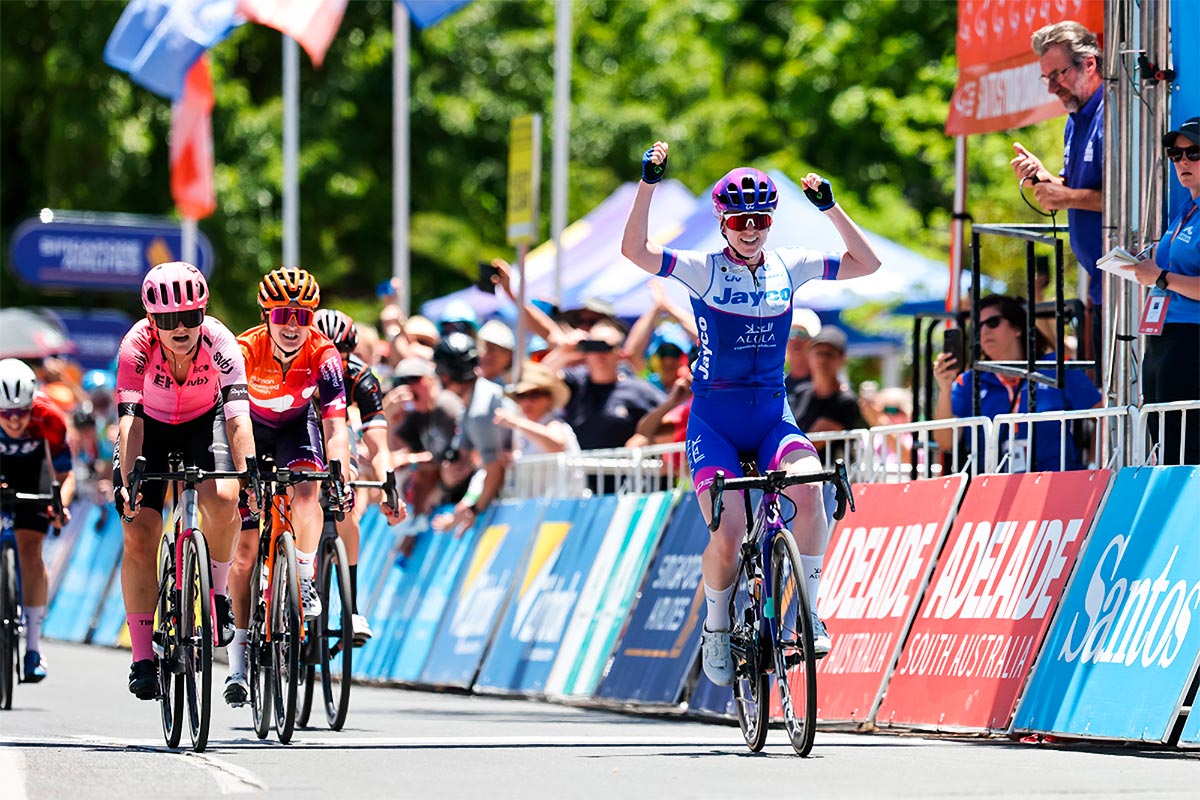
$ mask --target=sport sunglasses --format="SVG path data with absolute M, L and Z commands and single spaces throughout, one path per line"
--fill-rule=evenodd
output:
M 277 325 L 284 326 L 288 325 L 294 318 L 295 324 L 299 327 L 305 327 L 311 324 L 314 317 L 314 312 L 310 309 L 291 307 L 278 307 L 270 310 L 269 314 L 269 318 L 271 322 Z
M 741 214 L 731 214 L 725 215 L 724 219 L 727 226 L 730 230 L 737 231 L 747 230 L 752 225 L 757 230 L 765 230 L 771 227 L 773 219 L 771 213 L 745 213 Z
M 32 410 L 30 406 L 23 408 L 0 410 L 0 417 L 10 421 L 20 419 L 30 415 Z
M 1166 154 L 1169 160 L 1175 163 L 1179 162 L 1186 156 L 1188 160 L 1193 162 L 1200 161 L 1200 145 L 1186 148 L 1170 147 L 1165 148 Z
M 156 327 L 160 330 L 169 331 L 174 330 L 181 324 L 186 328 L 196 328 L 202 325 L 205 315 L 205 308 L 184 311 L 156 313 L 151 315 Z

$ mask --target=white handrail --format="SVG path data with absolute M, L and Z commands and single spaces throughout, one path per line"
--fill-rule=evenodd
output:
M 1013 413 L 997 415 L 992 421 L 992 428 L 988 439 L 986 469 L 988 473 L 1007 472 L 1012 471 L 1012 455 L 1017 438 L 1016 433 L 1018 424 L 1035 424 L 1035 440 L 1050 435 L 1042 429 L 1047 425 L 1058 424 L 1058 453 L 1060 470 L 1067 462 L 1069 432 L 1067 424 L 1080 420 L 1123 419 L 1137 414 L 1137 409 L 1130 407 L 1109 407 L 1088 409 Z M 1124 440 L 1125 426 L 1116 426 L 1117 445 L 1113 452 L 1122 452 L 1128 444 Z M 1024 471 L 1035 471 L 1034 454 L 1030 453 Z M 1085 453 L 1081 459 L 1082 466 L 1087 467 L 1091 460 Z M 1005 436 L 1001 442 L 1003 432 L 1008 432 Z
M 1194 400 L 1147 404 L 1141 407 L 1135 420 L 1133 449 L 1134 463 L 1138 465 L 1149 465 L 1152 459 L 1157 463 L 1163 459 L 1157 457 L 1162 451 L 1164 429 L 1169 415 L 1178 413 L 1181 417 L 1179 438 L 1180 446 L 1177 463 L 1184 463 L 1185 445 L 1187 438 L 1189 417 L 1195 417 L 1184 412 L 1200 410 L 1200 399 Z M 1155 424 L 1153 429 L 1157 434 L 1158 444 L 1152 444 L 1150 438 L 1152 420 Z

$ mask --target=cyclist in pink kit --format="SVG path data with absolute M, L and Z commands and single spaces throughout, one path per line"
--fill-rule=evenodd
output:
M 157 265 L 146 274 L 141 293 L 147 317 L 134 325 L 120 343 L 116 396 L 120 417 L 114 461 L 114 484 L 117 507 L 123 519 L 124 549 L 121 578 L 133 653 L 129 690 L 141 699 L 157 699 L 158 679 L 152 639 L 157 591 L 157 552 L 163 526 L 164 483 L 145 483 L 136 498 L 129 498 L 125 488 L 136 457 L 145 456 L 147 472 L 167 471 L 170 451 L 182 451 L 183 464 L 207 470 L 244 470 L 246 457 L 255 455 L 244 361 L 235 337 L 221 322 L 204 314 L 210 294 L 203 275 L 191 264 L 176 262 Z M 212 562 L 212 583 L 223 641 L 233 636 L 233 619 L 226 589 L 234 538 L 240 526 L 238 480 L 228 479 L 200 483 L 199 500 Z
M 784 366 L 794 295 L 806 281 L 846 279 L 868 275 L 879 269 L 879 259 L 859 229 L 833 200 L 830 184 L 813 172 L 802 180 L 806 195 L 837 229 L 846 245 L 845 253 L 827 253 L 796 247 L 765 250 L 765 240 L 778 204 L 778 190 L 769 176 L 753 168 L 736 168 L 718 181 L 712 192 L 714 212 L 728 246 L 718 253 L 674 251 L 648 241 L 648 217 L 654 186 L 664 176 L 669 145 L 659 141 L 643 156 L 643 174 L 623 236 L 622 254 L 646 272 L 681 281 L 689 290 L 699 333 L 699 353 L 692 366 L 694 399 L 687 429 L 686 454 L 703 516 L 712 519 L 708 490 L 718 470 L 731 477 L 741 477 L 740 456 L 753 457 L 760 471 L 783 468 L 802 475 L 821 471 L 821 463 L 811 442 L 797 426 L 784 389 Z M 729 503 L 703 555 L 702 566 L 707 613 L 702 639 L 702 663 L 706 676 L 717 685 L 731 685 L 735 671 L 729 645 L 729 601 L 733 592 L 738 550 L 747 525 L 741 503 Z M 800 484 L 784 490 L 796 507 L 793 528 L 813 606 L 814 654 L 821 658 L 829 652 L 830 639 L 816 612 L 817 589 L 829 532 L 820 485 Z

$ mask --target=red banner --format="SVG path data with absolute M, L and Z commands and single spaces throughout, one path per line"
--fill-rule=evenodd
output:
M 975 479 L 968 491 L 904 647 L 875 720 L 877 724 L 937 729 L 1007 731 L 1018 695 L 1032 667 L 1075 562 L 1113 473 L 1108 470 L 983 476 Z
M 1040 82 L 1040 65 L 1029 44 L 1032 34 L 1045 25 L 1066 20 L 1078 22 L 1102 37 L 1104 16 L 1103 0 L 959 0 L 957 43 L 959 76 L 950 107 L 945 133 L 952 135 L 990 132 L 1024 126 L 1065 113 L 1061 104 Z
M 182 99 L 173 105 L 170 144 L 170 180 L 171 194 L 182 217 L 198 220 L 211 215 L 216 209 L 213 144 L 211 114 L 214 104 L 214 92 L 209 70 L 207 53 L 200 57 L 187 73 Z
M 848 514 L 835 528 L 827 551 L 817 606 L 832 639 L 832 652 L 818 664 L 818 718 L 828 721 L 867 721 L 929 577 L 965 484 L 965 477 L 959 476 L 898 484 L 870 484 L 854 486 L 857 511 Z

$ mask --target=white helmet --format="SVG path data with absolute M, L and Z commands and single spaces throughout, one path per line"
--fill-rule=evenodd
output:
M 31 407 L 37 387 L 37 378 L 32 369 L 23 362 L 17 359 L 9 358 L 0 361 L 0 409 L 6 410 Z

